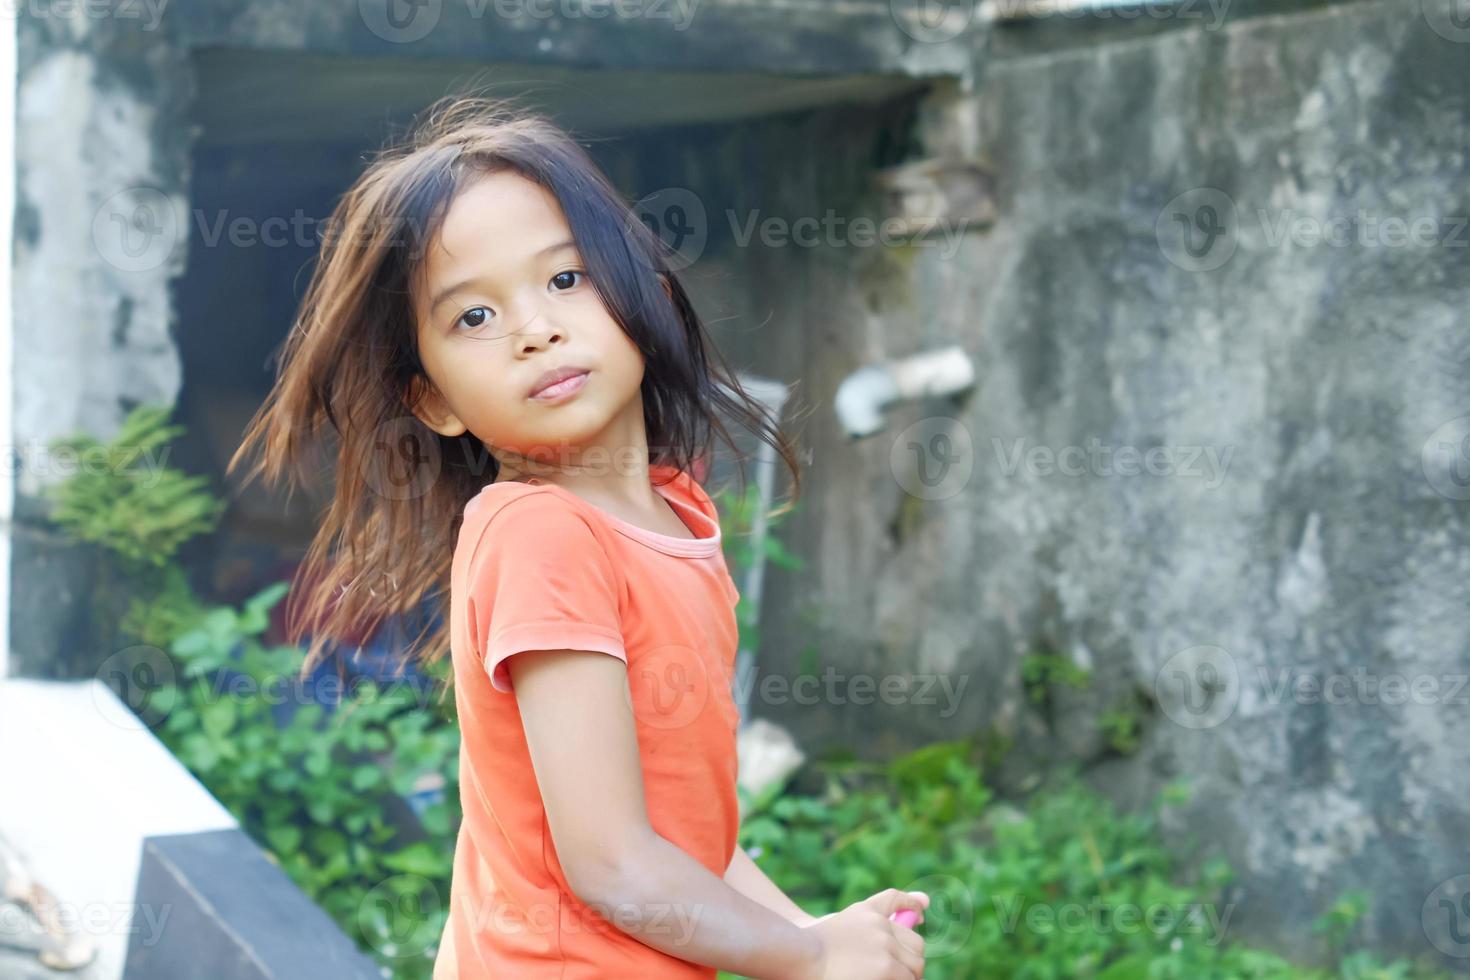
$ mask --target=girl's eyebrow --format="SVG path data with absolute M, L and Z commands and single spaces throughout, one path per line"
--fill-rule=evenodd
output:
M 442 303 L 452 295 L 479 280 L 479 276 L 472 276 L 459 282 L 436 293 L 429 309 L 431 313 Z M 552 253 L 566 249 L 577 247 L 575 241 L 569 239 L 549 245 L 532 255 L 530 261 L 534 261 Z

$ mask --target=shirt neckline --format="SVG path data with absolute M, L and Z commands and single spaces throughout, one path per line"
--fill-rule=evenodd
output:
M 624 536 L 662 552 L 679 557 L 707 557 L 717 554 L 721 547 L 722 534 L 720 525 L 700 508 L 680 500 L 671 489 L 679 479 L 693 479 L 676 468 L 656 465 L 650 467 L 650 478 L 672 471 L 675 477 L 667 483 L 659 484 L 650 479 L 650 486 L 674 508 L 676 513 L 686 511 L 712 532 L 706 537 L 684 538 L 653 531 L 620 518 L 559 485 L 545 482 L 534 476 L 522 481 L 523 485 L 539 486 L 566 494 L 582 505 L 596 512 L 601 518 Z

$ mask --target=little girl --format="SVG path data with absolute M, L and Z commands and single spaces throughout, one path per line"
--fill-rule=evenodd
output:
M 448 592 L 448 613 L 435 636 L 409 654 L 436 661 L 448 644 L 460 731 L 461 824 L 435 978 L 712 980 L 719 969 L 754 978 L 910 980 L 923 976 L 923 938 L 890 915 L 927 906 L 927 896 L 890 889 L 819 919 L 802 912 L 737 845 L 737 709 L 731 695 L 738 593 L 723 561 L 718 513 L 695 476 L 715 429 L 735 449 L 715 412 L 721 408 L 779 451 L 800 487 L 795 454 L 775 423 L 744 392 L 709 340 L 657 237 L 636 217 L 578 143 L 547 120 L 504 101 L 463 95 L 438 102 L 408 139 L 376 157 L 336 207 L 299 319 L 285 345 L 277 382 L 235 458 L 260 441 L 267 475 L 309 467 L 310 439 L 320 432 L 337 438 L 335 493 L 301 576 L 322 583 L 304 598 L 312 638 L 305 671 L 317 662 L 327 641 Z

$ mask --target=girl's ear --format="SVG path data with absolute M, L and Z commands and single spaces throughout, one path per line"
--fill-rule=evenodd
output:
M 420 375 L 411 379 L 409 392 L 405 395 L 405 403 L 412 413 L 427 426 L 441 435 L 448 437 L 460 436 L 467 432 L 467 426 L 454 414 L 432 382 Z

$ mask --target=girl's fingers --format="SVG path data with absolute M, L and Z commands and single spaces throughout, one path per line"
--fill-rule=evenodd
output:
M 906 948 L 914 951 L 922 963 L 925 944 L 924 938 L 911 928 L 895 923 L 893 931 L 900 944 Z
M 903 909 L 909 909 L 920 914 L 929 904 L 929 897 L 924 892 L 909 892 L 896 889 L 888 889 L 873 896 L 871 900 L 876 900 L 881 908 L 889 915 Z
M 903 967 L 910 972 L 917 979 L 922 977 L 924 969 L 923 940 L 910 931 L 902 929 L 895 929 L 899 936 L 897 956 Z M 917 946 L 908 945 L 911 942 L 916 942 Z

